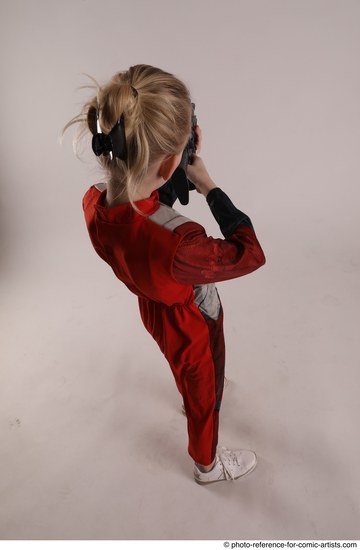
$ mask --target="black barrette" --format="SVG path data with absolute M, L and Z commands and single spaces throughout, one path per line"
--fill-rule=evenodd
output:
M 124 114 L 122 114 L 120 118 L 111 130 L 109 134 L 105 134 L 101 132 L 99 120 L 99 114 L 97 111 L 97 133 L 93 135 L 92 142 L 92 149 L 96 156 L 99 156 L 108 152 L 112 161 L 114 156 L 122 160 L 127 160 L 127 151 L 125 135 L 125 123 Z

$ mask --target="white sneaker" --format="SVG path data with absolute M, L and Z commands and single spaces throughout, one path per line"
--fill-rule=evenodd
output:
M 217 455 L 215 464 L 212 470 L 206 473 L 200 471 L 198 467 L 194 463 L 194 477 L 196 482 L 200 484 L 207 484 L 224 480 L 234 480 L 254 470 L 257 463 L 257 458 L 255 452 L 248 450 L 237 450 L 233 451 L 221 446 Z
M 227 378 L 225 376 L 224 378 L 224 389 L 226 388 L 229 382 Z M 185 408 L 183 403 L 182 406 L 182 413 L 185 417 L 186 415 L 186 413 Z

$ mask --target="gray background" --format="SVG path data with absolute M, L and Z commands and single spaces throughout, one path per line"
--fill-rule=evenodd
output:
M 135 0 L 31 1 L 1 0 L 1 152 L 0 245 L 1 255 L 0 536 L 4 539 L 267 539 L 359 538 L 359 274 L 360 2 L 349 0 L 196 1 Z M 136 300 L 91 249 L 80 202 L 86 189 L 103 178 L 89 147 L 80 163 L 72 154 L 72 130 L 60 147 L 58 139 L 62 126 L 77 113 L 92 91 L 76 89 L 89 81 L 81 73 L 89 73 L 102 82 L 135 63 L 153 64 L 177 75 L 189 86 L 203 133 L 202 156 L 213 179 L 252 220 L 268 263 L 250 276 L 217 285 L 225 310 L 228 385 L 222 406 L 220 444 L 255 449 L 260 460 L 256 471 L 242 480 L 202 487 L 194 483 L 187 448 L 186 422 L 180 411 L 181 401 L 167 363 L 140 321 Z M 206 226 L 209 235 L 222 236 L 203 197 L 192 192 L 190 206 L 175 208 Z

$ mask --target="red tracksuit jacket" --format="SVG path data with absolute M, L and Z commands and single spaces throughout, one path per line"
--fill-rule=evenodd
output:
M 83 199 L 83 207 L 90 239 L 98 255 L 111 266 L 115 274 L 138 298 L 141 317 L 146 328 L 155 340 L 170 364 L 177 386 L 183 398 L 188 421 L 189 453 L 198 464 L 209 465 L 215 457 L 218 434 L 218 419 L 223 387 L 225 359 L 225 347 L 223 331 L 223 309 L 214 283 L 242 276 L 252 272 L 265 263 L 265 258 L 249 218 L 235 207 L 228 196 L 218 187 L 208 193 L 206 200 L 226 239 L 217 239 L 207 236 L 202 226 L 176 212 L 172 207 L 175 197 L 166 184 L 147 199 L 135 202 L 139 209 L 146 213 L 146 217 L 139 215 L 129 203 L 109 208 L 102 205 L 107 190 L 101 191 L 94 185 L 87 191 Z

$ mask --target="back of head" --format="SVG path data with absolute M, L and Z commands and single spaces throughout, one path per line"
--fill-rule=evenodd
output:
M 82 112 L 65 126 L 64 130 L 76 123 L 81 123 L 80 133 L 76 140 L 89 130 L 93 135 L 97 133 L 97 116 L 98 114 L 101 131 L 108 135 L 123 113 L 125 122 L 125 135 L 128 155 L 125 161 L 110 155 L 102 155 L 97 157 L 105 172 L 107 181 L 112 184 L 119 196 L 125 189 L 132 205 L 134 206 L 133 198 L 137 187 L 145 177 L 150 166 L 164 155 L 181 154 L 191 133 L 191 122 L 192 108 L 190 94 L 185 84 L 173 75 L 150 65 L 140 64 L 131 67 L 126 71 L 115 74 L 111 80 L 102 87 L 96 83 L 97 94 L 83 106 Z

